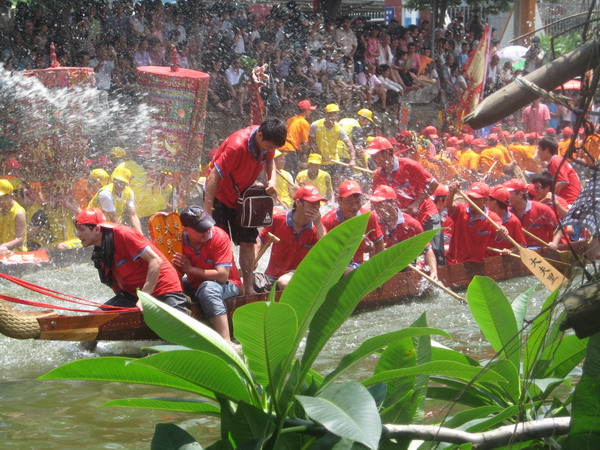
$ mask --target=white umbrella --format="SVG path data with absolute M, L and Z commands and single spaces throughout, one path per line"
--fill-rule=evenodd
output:
M 503 59 L 516 60 L 524 57 L 528 49 L 527 47 L 521 46 L 508 46 L 496 52 L 496 55 Z

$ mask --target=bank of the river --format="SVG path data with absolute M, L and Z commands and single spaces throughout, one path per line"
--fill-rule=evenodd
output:
M 147 448 L 152 436 L 155 424 L 159 422 L 174 422 L 184 427 L 204 445 L 213 441 L 219 433 L 217 419 L 194 416 L 190 414 L 115 408 L 97 408 L 105 401 L 116 398 L 149 396 L 164 397 L 180 394 L 163 389 L 132 385 L 61 381 L 36 381 L 35 378 L 58 366 L 77 359 L 108 355 L 121 356 L 140 356 L 140 346 L 152 345 L 148 342 L 117 342 L 101 343 L 96 353 L 85 352 L 76 342 L 20 341 L 0 336 L 0 448 L 21 449 L 81 449 L 130 449 Z M 436 292 L 430 296 L 421 300 L 352 316 L 333 338 L 316 364 L 316 369 L 322 373 L 333 368 L 342 356 L 352 350 L 369 337 L 409 326 L 422 312 L 426 311 L 430 325 L 444 329 L 452 334 L 454 340 L 444 340 L 443 343 L 477 357 L 487 357 L 491 351 L 483 346 L 481 336 L 466 307 L 444 294 Z M 27 280 L 61 291 L 96 300 L 106 299 L 110 294 L 110 290 L 98 283 L 96 272 L 89 263 L 72 268 L 28 275 Z M 528 277 L 504 282 L 502 286 L 511 298 L 531 285 L 533 279 Z M 347 375 L 355 380 L 365 377 L 372 371 L 374 359 L 367 359 Z M 32 298 L 29 293 L 16 290 L 2 281 L 0 291 Z M 546 294 L 545 290 L 539 290 L 532 305 L 531 313 L 538 310 Z

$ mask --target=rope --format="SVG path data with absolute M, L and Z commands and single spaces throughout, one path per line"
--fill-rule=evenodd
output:
M 59 292 L 9 275 L 0 273 L 0 277 L 29 290 L 47 296 L 66 302 L 71 303 L 99 308 L 99 306 L 108 310 L 103 310 L 95 311 L 76 309 L 52 305 L 0 295 L 0 298 L 17 303 L 33 306 L 39 306 L 66 310 L 78 312 L 96 312 L 100 313 L 111 312 L 121 312 L 137 310 L 135 307 L 122 307 L 110 305 L 106 305 L 102 303 Z
M 35 301 L 22 299 L 10 296 L 4 295 L 0 295 L 0 300 L 3 300 L 18 304 L 45 308 L 52 309 L 57 309 L 69 311 L 91 313 L 101 313 L 126 312 L 134 310 L 137 310 L 137 308 L 122 307 L 112 307 L 111 311 L 99 310 L 95 310 L 77 309 L 66 307 L 49 304 Z M 112 305 L 103 305 L 103 307 L 107 307 Z

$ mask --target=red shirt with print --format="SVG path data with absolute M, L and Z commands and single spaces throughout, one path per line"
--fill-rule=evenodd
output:
M 415 236 L 423 232 L 423 228 L 419 222 L 411 216 L 398 210 L 398 219 L 393 229 L 387 229 L 382 221 L 379 222 L 384 233 L 384 237 L 385 247 L 388 248 L 411 237 Z M 424 249 L 426 250 L 430 247 L 429 245 Z
M 566 160 L 562 165 L 559 171 L 558 169 L 563 158 L 555 154 L 550 160 L 547 169 L 551 175 L 555 176 L 558 171 L 558 176 L 556 178 L 556 183 L 566 183 L 565 187 L 560 190 L 560 196 L 564 198 L 569 205 L 573 204 L 580 194 L 581 192 L 581 185 L 580 180 L 577 174 L 570 164 Z
M 522 229 L 521 221 L 511 212 L 507 210 L 507 214 L 502 219 L 502 225 L 506 227 L 510 236 L 518 243 L 523 246 L 526 245 L 526 239 Z M 495 233 L 493 238 L 490 243 L 490 247 L 498 249 L 511 249 L 515 246 L 508 240 L 498 236 L 498 233 Z M 490 255 L 496 255 L 496 252 L 489 252 Z
M 515 214 L 520 221 L 524 229 L 546 242 L 550 242 L 558 225 L 558 221 L 556 215 L 551 207 L 536 201 L 528 200 L 525 212 L 521 216 L 512 208 L 510 208 L 511 212 Z M 540 246 L 539 242 L 529 236 L 525 236 L 526 240 L 527 246 Z
M 465 262 L 482 262 L 488 251 L 487 248 L 493 240 L 497 230 L 483 217 L 474 218 L 468 205 L 464 203 L 456 203 L 453 212 L 448 215 L 454 221 L 453 234 L 450 243 L 447 258 L 448 264 L 453 264 Z M 486 213 L 497 223 L 501 223 L 499 216 L 493 212 L 486 209 Z
M 211 170 L 217 170 L 220 178 L 215 197 L 230 208 L 235 208 L 237 204 L 238 194 L 234 186 L 235 185 L 241 194 L 249 187 L 253 185 L 261 171 L 265 168 L 266 162 L 273 159 L 274 152 L 260 152 L 254 142 L 254 136 L 258 129 L 257 125 L 236 131 L 225 140 L 216 151 L 210 164 Z
M 383 239 L 383 233 L 379 224 L 377 216 L 375 212 L 372 211 L 366 229 L 365 236 L 351 262 L 358 263 L 362 263 L 364 260 L 364 255 L 366 243 L 365 238 L 372 242 L 376 242 Z M 321 221 L 326 230 L 329 231 L 344 221 L 344 219 L 339 208 L 327 212 L 322 218 Z M 362 209 L 358 214 L 362 214 L 369 211 Z
M 278 237 L 280 241 L 274 242 L 271 248 L 271 253 L 268 265 L 265 273 L 269 275 L 277 278 L 290 271 L 295 270 L 311 248 L 315 245 L 318 240 L 317 229 L 310 220 L 297 234 L 293 227 L 293 211 L 286 212 L 282 211 L 274 213 L 273 222 L 269 227 L 263 228 L 258 236 L 264 246 L 269 239 L 267 233 L 269 232 Z
M 396 190 L 398 206 L 402 209 L 407 208 L 427 188 L 436 180 L 431 173 L 424 168 L 417 162 L 407 158 L 395 157 L 394 166 L 390 172 L 378 168 L 374 173 L 372 190 L 374 190 L 381 185 L 388 185 Z M 421 224 L 425 223 L 429 218 L 438 213 L 437 208 L 429 196 L 421 204 L 419 208 L 418 213 L 415 217 Z
M 183 253 L 190 261 L 192 266 L 207 270 L 215 269 L 220 266 L 224 266 L 229 268 L 229 273 L 228 280 L 237 286 L 241 288 L 241 279 L 235 261 L 233 253 L 231 240 L 226 232 L 217 226 L 213 226 L 210 231 L 209 239 L 198 248 L 192 246 L 185 232 L 183 234 Z M 187 279 L 190 286 L 195 289 L 206 280 L 189 275 L 187 275 Z
M 136 290 L 142 288 L 146 281 L 148 270 L 148 263 L 142 259 L 141 255 L 149 249 L 153 250 L 162 260 L 158 281 L 152 293 L 153 297 L 170 293 L 183 291 L 177 271 L 156 246 L 139 232 L 127 226 L 121 225 L 112 226 L 114 251 L 113 262 L 110 271 L 114 278 L 112 288 L 115 292 L 124 291 L 137 297 Z

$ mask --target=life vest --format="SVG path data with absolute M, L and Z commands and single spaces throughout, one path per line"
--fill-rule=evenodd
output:
M 88 208 L 96 207 L 101 208 L 99 197 L 100 192 L 104 190 L 108 190 L 111 194 L 113 199 L 113 203 L 115 207 L 117 220 L 122 223 L 123 219 L 123 214 L 126 207 L 129 203 L 133 197 L 133 192 L 129 186 L 126 186 L 123 191 L 120 200 L 114 193 L 114 185 L 115 184 L 111 183 L 98 190 L 98 191 L 91 200 L 88 206 Z
M 361 128 L 361 126 L 357 119 L 351 118 L 343 118 L 338 123 L 344 130 L 349 137 L 352 136 L 353 130 L 357 127 Z M 346 144 L 342 141 L 338 139 L 337 148 L 337 152 L 339 158 L 349 159 L 350 157 Z
M 10 210 L 5 214 L 0 213 L 0 244 L 14 240 L 16 236 L 16 216 L 21 212 L 25 213 L 25 209 L 14 200 Z M 25 235 L 23 245 L 11 249 L 14 251 L 27 251 L 26 240 L 26 232 Z
M 338 161 L 337 146 L 341 127 L 337 122 L 330 128 L 325 127 L 325 119 L 321 119 L 316 122 L 316 132 L 315 139 L 319 151 L 323 157 L 323 164 L 331 164 L 331 161 Z

